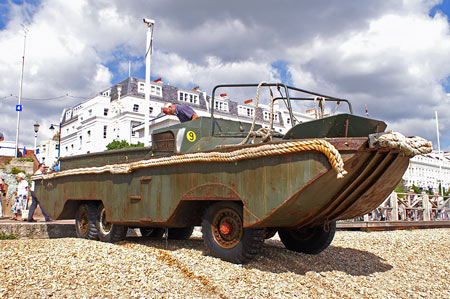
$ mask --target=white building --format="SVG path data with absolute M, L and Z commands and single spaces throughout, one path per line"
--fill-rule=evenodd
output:
M 144 110 L 145 96 L 144 92 L 145 80 L 130 77 L 120 83 L 73 107 L 64 110 L 61 118 L 60 157 L 97 152 L 106 150 L 106 145 L 115 140 L 125 140 L 132 145 L 144 141 Z M 152 82 L 151 86 L 149 110 L 150 114 L 150 131 L 179 122 L 177 116 L 169 116 L 157 117 L 165 103 L 186 104 L 193 108 L 198 116 L 210 116 L 210 107 L 211 97 L 207 96 L 205 92 L 197 90 L 187 90 L 164 84 Z M 259 104 L 257 112 L 253 103 L 243 104 L 230 100 L 227 95 L 223 94 L 214 100 L 216 118 L 236 120 L 251 123 L 256 112 L 257 124 L 268 127 L 270 118 L 270 106 Z M 291 121 L 288 111 L 274 105 L 274 130 L 284 133 L 291 127 Z M 51 161 L 56 159 L 57 155 L 52 159 L 44 155 L 49 154 L 49 149 L 57 148 L 56 144 L 41 143 L 39 147 L 40 151 L 39 159 L 44 158 L 46 164 L 51 165 Z M 294 116 L 300 122 L 312 120 L 314 116 L 295 112 Z
M 410 164 L 403 177 L 406 186 L 410 187 L 414 185 L 420 188 L 428 190 L 438 190 L 440 181 L 442 181 L 442 185 L 447 191 L 450 187 L 450 153 L 445 153 L 441 155 L 435 152 L 424 155 L 416 156 L 410 160 Z

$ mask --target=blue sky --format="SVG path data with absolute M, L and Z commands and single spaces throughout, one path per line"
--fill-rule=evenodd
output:
M 209 94 L 214 85 L 222 83 L 256 83 L 262 81 L 275 81 L 351 100 L 356 114 L 363 115 L 367 105 L 371 117 L 386 121 L 390 129 L 409 135 L 419 135 L 437 143 L 434 110 L 439 112 L 442 147 L 450 152 L 450 100 L 446 93 L 450 93 L 450 29 L 448 18 L 450 11 L 450 0 L 411 0 L 407 1 L 387 0 L 296 1 L 288 0 L 282 7 L 273 1 L 257 1 L 259 10 L 255 10 L 255 0 L 232 0 L 224 2 L 204 0 L 180 1 L 137 0 L 133 1 L 109 0 L 24 0 L 1 0 L 0 5 L 0 111 L 14 111 L 18 93 L 23 45 L 22 23 L 28 28 L 23 97 L 36 100 L 25 100 L 21 125 L 31 132 L 23 139 L 28 145 L 33 144 L 32 123 L 40 119 L 44 127 L 57 123 L 64 108 L 73 106 L 81 101 L 80 97 L 90 96 L 128 77 L 128 63 L 131 62 L 131 76 L 144 78 L 145 65 L 144 60 L 146 28 L 142 21 L 143 16 L 156 20 L 154 35 L 154 51 L 152 57 L 152 80 L 161 77 L 165 83 L 188 88 L 198 85 Z M 13 137 L 15 129 L 15 112 L 2 114 L 0 129 Z M 51 135 L 43 130 L 42 137 Z

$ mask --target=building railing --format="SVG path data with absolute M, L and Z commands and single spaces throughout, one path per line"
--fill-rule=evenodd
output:
M 359 218 L 353 219 L 353 221 L 429 221 L 450 220 L 450 196 L 429 195 L 424 192 L 422 194 L 410 193 L 399 193 L 393 192 L 381 205 L 371 212 Z

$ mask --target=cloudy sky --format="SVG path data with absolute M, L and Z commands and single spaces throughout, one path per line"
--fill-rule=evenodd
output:
M 164 0 L 0 0 L 0 129 L 6 136 L 6 140 L 15 141 L 17 114 L 15 107 L 18 102 L 22 57 L 24 45 L 23 23 L 28 31 L 27 35 L 23 91 L 23 108 L 20 125 L 20 143 L 31 147 L 34 143 L 33 123 L 37 121 L 41 124 L 38 140 L 49 138 L 49 124 L 58 123 L 63 108 L 70 107 L 128 77 L 128 66 L 131 61 L 131 75 L 144 79 L 145 69 L 144 58 L 147 27 L 142 21 L 143 17 L 154 19 L 154 49 L 152 57 L 152 79 L 161 77 L 165 83 L 188 88 L 198 85 L 210 94 L 214 85 L 221 83 L 257 83 L 261 81 L 280 82 L 351 100 L 356 115 L 365 115 L 366 104 L 370 117 L 386 121 L 390 129 L 409 135 L 418 135 L 433 141 L 437 149 L 435 111 L 438 111 L 442 149 L 450 151 L 450 70 L 450 0 L 370 0 L 308 1 L 304 0 L 258 1 L 235 0 L 223 1 L 199 0 L 186 1 Z

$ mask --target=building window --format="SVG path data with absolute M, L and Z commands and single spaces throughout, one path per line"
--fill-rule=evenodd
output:
M 263 111 L 263 119 L 266 121 L 270 121 L 270 112 L 268 111 Z M 275 122 L 279 122 L 279 115 L 278 113 L 274 113 L 273 116 L 273 121 Z
M 255 109 L 250 107 L 244 106 L 238 106 L 238 115 L 242 116 L 253 117 L 255 112 Z
M 102 94 L 103 96 L 108 97 L 110 96 L 110 90 L 106 90 L 108 91 L 104 91 Z
M 70 110 L 66 112 L 66 119 L 68 120 L 72 118 L 72 110 Z
M 87 142 L 90 142 L 91 136 L 91 131 L 89 131 L 91 130 L 87 131 Z
M 138 104 L 134 104 L 133 108 L 133 112 L 138 112 L 139 110 L 139 105 Z
M 92 114 L 92 109 L 89 109 L 88 112 L 89 116 L 93 115 Z
M 152 115 L 154 109 L 151 105 L 149 108 L 149 114 Z
M 182 91 L 178 91 L 178 100 L 184 102 L 191 103 L 197 105 L 199 105 L 199 98 L 197 94 L 190 93 Z
M 104 108 L 104 116 L 107 116 L 108 114 L 109 109 L 108 108 Z
M 106 138 L 107 136 L 107 126 L 104 126 L 103 138 Z
M 151 92 L 149 92 L 153 95 L 161 97 L 162 95 L 162 90 L 161 86 L 159 86 L 151 85 Z
M 139 82 L 138 85 L 138 92 L 141 93 L 145 93 L 145 82 Z
M 150 84 L 150 94 L 156 96 L 161 97 L 162 95 L 162 87 L 157 85 Z M 145 93 L 145 82 L 139 82 L 138 85 L 138 92 L 141 93 Z
M 228 112 L 229 111 L 228 102 L 219 100 L 215 100 L 214 103 L 214 109 L 220 111 Z

